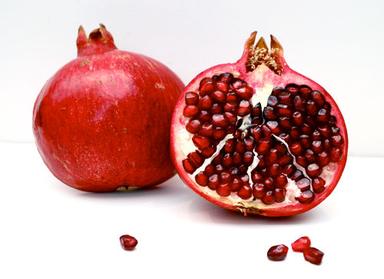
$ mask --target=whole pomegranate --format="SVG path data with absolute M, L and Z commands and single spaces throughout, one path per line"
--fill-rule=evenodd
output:
M 91 32 L 87 38 L 84 29 L 80 26 L 77 41 L 78 57 L 59 70 L 44 86 L 35 103 L 33 114 L 33 129 L 38 149 L 45 163 L 54 175 L 63 182 L 80 190 L 96 192 L 114 191 L 120 187 L 144 187 L 158 184 L 173 176 L 174 170 L 169 153 L 169 133 L 172 112 L 177 99 L 184 86 L 177 76 L 167 67 L 155 60 L 145 56 L 116 49 L 111 35 L 102 24 L 98 29 Z
M 272 35 L 270 49 L 261 37 L 255 45 L 255 31 L 246 42 L 242 57 L 235 63 L 217 65 L 201 73 L 188 84 L 178 101 L 173 115 L 171 133 L 172 157 L 178 173 L 187 185 L 204 198 L 224 208 L 241 211 L 245 215 L 250 213 L 268 216 L 284 216 L 293 215 L 307 211 L 320 203 L 332 192 L 341 176 L 346 162 L 348 142 L 346 127 L 341 113 L 336 103 L 325 89 L 310 79 L 292 70 L 285 61 L 282 46 Z

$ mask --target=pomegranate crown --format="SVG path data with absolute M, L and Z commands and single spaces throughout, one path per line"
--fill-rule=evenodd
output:
M 244 52 L 242 56 L 241 60 L 244 58 L 247 71 L 252 71 L 256 69 L 259 65 L 263 64 L 267 66 L 272 71 L 279 75 L 282 73 L 285 62 L 283 55 L 283 48 L 277 39 L 272 35 L 270 35 L 270 47 L 269 49 L 263 37 L 260 37 L 256 44 L 255 43 L 257 32 L 253 32 L 247 40 L 244 46 Z
M 81 25 L 78 30 L 78 35 L 76 45 L 77 43 L 78 56 L 84 56 L 88 55 L 99 54 L 116 49 L 113 38 L 110 32 L 106 28 L 103 24 L 99 24 L 99 28 L 96 29 L 91 32 L 87 38 L 87 36 L 84 28 Z

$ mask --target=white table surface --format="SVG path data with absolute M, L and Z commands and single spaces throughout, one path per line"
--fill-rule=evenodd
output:
M 383 221 L 384 175 L 382 170 L 384 158 L 368 158 L 350 157 L 344 174 L 334 193 L 316 209 L 296 217 L 279 219 L 249 218 L 220 209 L 200 198 L 175 177 L 158 189 L 125 193 L 95 194 L 81 192 L 67 187 L 53 177 L 43 163 L 33 144 L 0 143 L 0 171 L 1 175 L 0 214 L 0 278 L 163 278 L 254 278 L 265 276 L 272 278 L 323 278 L 340 274 L 344 279 L 352 275 L 356 278 L 383 278 Z M 304 261 L 301 254 L 290 252 L 284 262 L 269 262 L 266 257 L 266 251 L 271 245 L 281 243 L 289 244 L 301 235 L 310 235 L 314 246 L 325 252 L 322 266 L 314 266 Z M 139 242 L 135 252 L 126 252 L 120 248 L 119 236 L 126 233 L 136 236 Z

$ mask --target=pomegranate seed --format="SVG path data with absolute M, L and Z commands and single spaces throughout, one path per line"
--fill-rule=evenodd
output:
M 199 172 L 195 177 L 196 182 L 201 186 L 207 186 L 208 184 L 208 177 L 203 173 L 205 172 Z
M 229 185 L 230 184 L 221 184 L 217 186 L 216 191 L 220 196 L 225 197 L 229 196 L 231 193 L 231 189 Z
M 241 183 L 240 179 L 236 178 L 235 177 L 230 185 L 231 191 L 236 192 L 240 190 L 242 185 L 242 181 Z
M 199 101 L 199 97 L 197 93 L 193 92 L 187 92 L 185 95 L 185 101 L 186 105 L 197 105 Z
M 212 99 L 219 103 L 224 103 L 226 99 L 226 96 L 224 92 L 217 90 L 218 91 L 214 91 L 210 96 L 212 97 Z
M 273 89 L 271 95 L 276 96 L 283 92 L 284 90 L 285 92 L 285 88 L 281 87 L 276 87 L 274 88 Z
M 285 142 L 288 143 L 290 142 L 290 135 L 286 134 L 287 133 L 283 133 L 279 135 L 279 138 Z
M 293 139 L 298 139 L 301 133 L 300 132 L 298 128 L 299 127 L 293 126 L 291 129 L 290 133 L 290 137 Z
M 228 84 L 227 83 L 223 81 L 220 81 L 216 83 L 216 88 L 221 91 L 225 93 L 227 93 L 229 88 Z
M 267 177 L 264 181 L 264 185 L 267 190 L 273 190 L 274 188 L 273 182 L 273 178 L 269 177 Z
M 219 114 L 223 112 L 223 110 L 222 106 L 216 103 L 214 103 L 211 108 L 210 112 L 213 114 Z
M 213 131 L 213 138 L 217 140 L 223 140 L 227 133 L 226 130 L 223 129 L 219 127 L 216 127 Z
M 226 118 L 225 119 L 224 115 L 220 114 L 214 114 L 212 117 L 212 124 L 217 127 L 221 127 L 224 128 L 228 126 L 228 122 Z
M 329 127 L 327 126 L 321 126 L 317 127 L 317 128 L 319 132 L 322 137 L 326 138 L 330 137 L 331 133 L 331 131 Z
M 288 247 L 282 244 L 278 245 L 277 245 L 270 247 L 267 253 L 267 258 L 273 261 L 281 261 L 285 259 L 288 252 Z
M 192 140 L 195 146 L 201 150 L 210 146 L 210 142 L 208 138 L 201 136 L 198 135 L 194 135 L 192 138 Z
M 275 106 L 278 104 L 278 100 L 276 96 L 272 95 L 271 94 L 268 98 L 267 105 L 270 106 L 274 107 Z
M 212 81 L 207 81 L 203 83 L 201 81 L 199 91 L 201 96 L 204 96 L 210 93 L 215 90 L 215 87 Z
M 277 188 L 274 191 L 274 200 L 278 203 L 283 202 L 285 199 L 286 190 L 285 189 Z
M 233 155 L 233 161 L 234 165 L 240 165 L 242 162 L 242 157 L 240 153 L 236 152 L 234 152 Z
M 311 243 L 311 240 L 307 236 L 303 236 L 298 239 L 291 244 L 292 250 L 296 252 L 302 252 L 306 249 L 310 247 Z
M 274 203 L 275 201 L 274 197 L 274 193 L 271 189 L 270 191 L 267 191 L 261 200 L 262 200 L 263 203 L 269 205 Z
M 303 146 L 301 147 L 308 148 L 311 146 L 311 142 L 309 136 L 304 134 L 305 135 L 301 135 L 300 138 L 300 144 Z
M 290 129 L 292 125 L 291 124 L 290 119 L 291 118 L 287 117 L 283 116 L 285 117 L 279 117 L 279 126 L 283 129 Z
M 204 158 L 196 151 L 191 153 L 187 155 L 187 157 L 193 165 L 196 168 L 200 167 L 203 163 L 204 162 Z
M 213 134 L 213 125 L 210 123 L 204 123 L 201 127 L 201 129 L 199 131 L 199 135 L 206 137 L 211 137 Z
M 186 130 L 191 133 L 193 134 L 197 133 L 200 129 L 201 128 L 201 124 L 199 120 L 195 119 L 191 119 L 186 126 Z
M 310 189 L 310 180 L 307 178 L 303 178 L 299 180 L 296 183 L 297 187 L 302 191 L 305 191 Z
M 323 142 L 324 150 L 330 151 L 328 150 L 331 148 L 331 144 L 329 139 L 325 139 Z
M 211 164 L 208 164 L 205 169 L 204 172 L 207 176 L 209 176 L 213 175 L 215 171 L 215 167 Z
M 302 133 L 307 135 L 311 134 L 312 130 L 311 126 L 310 126 L 306 123 L 304 123 L 301 127 L 301 131 Z
M 312 179 L 312 187 L 314 192 L 317 193 L 322 193 L 320 192 L 324 191 L 325 187 L 325 180 L 323 178 L 319 177 Z
M 284 91 L 282 92 L 278 95 L 278 100 L 279 98 L 280 103 L 288 105 L 289 103 L 290 105 L 291 99 L 291 93 L 289 92 Z
M 235 115 L 229 112 L 225 112 L 224 115 L 225 115 L 225 119 L 227 120 L 229 124 L 233 125 L 236 124 L 237 118 Z
M 199 104 L 199 108 L 203 110 L 207 110 L 211 109 L 213 103 L 211 99 L 207 94 L 206 96 L 205 96 L 201 98 L 200 97 Z
M 300 144 L 301 143 L 295 142 L 290 145 L 290 150 L 292 154 L 296 155 L 296 156 L 301 154 L 302 150 L 302 148 Z
M 251 105 L 250 105 L 249 101 L 245 100 L 242 100 L 239 105 L 238 110 L 238 115 L 240 116 L 244 116 L 250 113 L 251 109 Z
M 343 141 L 341 135 L 337 134 L 336 134 L 331 137 L 331 141 L 332 145 L 337 147 L 341 145 Z
M 321 174 L 322 170 L 317 164 L 314 163 L 309 165 L 308 166 L 306 169 L 307 175 L 312 178 L 319 176 Z
M 205 158 L 209 158 L 210 157 L 215 153 L 216 149 L 216 148 L 212 146 L 208 146 L 210 147 L 205 148 L 201 151 L 201 155 Z
M 254 170 L 251 175 L 251 178 L 254 183 L 258 183 L 262 181 L 263 179 L 263 177 L 261 173 L 257 172 Z
M 236 152 L 240 153 L 244 153 L 245 151 L 245 145 L 244 143 L 239 141 L 238 143 L 237 141 L 235 148 Z
M 299 91 L 299 87 L 295 84 L 291 83 L 293 84 L 290 84 L 286 85 L 285 90 L 293 94 L 295 94 Z
M 300 126 L 303 124 L 304 120 L 302 115 L 301 112 L 297 111 L 295 111 L 292 116 L 293 122 L 295 125 Z
M 338 162 L 340 160 L 341 156 L 341 150 L 338 148 L 332 148 L 330 154 L 330 158 L 332 162 Z
M 254 149 L 255 143 L 254 139 L 250 137 L 248 137 L 244 139 L 244 142 L 245 150 L 250 151 L 252 151 Z
M 264 191 L 264 185 L 260 183 L 256 183 L 253 188 L 253 194 L 254 198 L 259 199 L 263 198 L 264 194 L 265 194 Z
M 319 131 L 315 130 L 314 130 L 312 134 L 312 140 L 316 141 L 320 141 L 321 139 L 321 135 Z
M 312 163 L 315 162 L 316 158 L 315 159 L 315 154 L 311 149 L 307 149 L 304 154 L 304 156 L 306 160 L 308 163 Z
M 292 164 L 289 164 L 285 166 L 282 172 L 288 176 L 291 177 L 294 173 L 296 171 L 296 167 Z
M 296 160 L 297 164 L 301 165 L 299 166 L 305 167 L 309 164 L 308 163 L 305 157 L 300 155 L 296 157 Z
M 221 164 L 217 164 L 215 167 L 217 173 L 220 174 L 224 169 L 224 168 Z
M 294 107 L 297 111 L 301 111 L 301 112 L 305 111 L 305 103 L 303 99 L 299 96 L 298 95 L 294 97 L 294 102 L 293 100 L 294 106 Z
M 191 161 L 188 159 L 184 159 L 182 162 L 183 168 L 184 166 L 185 171 L 191 174 L 197 169 L 193 166 L 193 165 Z
M 270 107 L 268 106 L 264 108 L 263 114 L 265 119 L 268 120 L 276 120 L 277 118 L 277 116 L 275 112 L 273 107 Z
M 281 168 L 279 164 L 275 163 L 273 164 L 269 167 L 269 174 L 273 177 L 274 177 L 280 174 L 281 172 Z
M 249 86 L 243 86 L 245 87 L 238 88 L 236 91 L 237 95 L 242 99 L 245 100 L 249 100 L 252 96 L 254 92 L 253 88 Z
M 308 115 L 312 116 L 316 115 L 317 112 L 317 108 L 315 102 L 311 100 L 308 100 L 306 104 L 306 111 Z
M 237 194 L 238 194 L 239 197 L 245 200 L 249 199 L 252 195 L 252 190 L 250 186 L 246 184 L 244 184 L 240 189 Z
M 288 164 L 292 163 L 292 157 L 290 155 L 287 154 L 283 155 L 283 156 L 279 158 L 278 163 L 283 167 L 287 165 Z
M 256 148 L 256 152 L 259 154 L 265 154 L 269 151 L 271 143 L 272 142 L 268 139 L 261 139 L 258 143 L 257 147 Z
M 305 260 L 311 263 L 316 265 L 320 265 L 321 264 L 324 253 L 316 248 L 312 247 L 311 247 L 304 250 L 303 253 Z
M 288 182 L 288 181 L 287 177 L 283 174 L 278 175 L 275 179 L 275 183 L 276 187 L 278 187 L 282 188 L 286 186 Z
M 209 113 L 207 111 L 203 110 L 201 112 L 200 110 L 200 114 L 199 112 L 198 118 L 201 122 L 202 123 L 210 121 L 211 117 Z
M 312 191 L 308 190 L 303 192 L 302 192 L 299 197 L 296 197 L 297 200 L 301 203 L 306 204 L 312 202 L 314 199 L 314 195 Z
M 220 175 L 220 181 L 225 184 L 228 183 L 232 182 L 232 177 L 230 173 L 226 171 L 223 171 Z
M 303 178 L 304 177 L 302 171 L 296 169 L 293 173 L 290 178 L 295 181 L 297 181 Z
M 304 98 L 308 99 L 312 90 L 309 86 L 305 85 L 301 85 L 300 87 L 299 85 L 299 91 Z
M 328 165 L 330 161 L 329 155 L 324 151 L 318 154 L 317 155 L 317 162 L 320 167 L 322 167 Z
M 252 109 L 251 114 L 254 117 L 261 117 L 262 115 L 261 104 L 260 102 L 255 105 L 254 106 Z
M 312 91 L 311 96 L 313 101 L 319 106 L 323 106 L 325 102 L 325 101 L 324 97 L 322 93 L 316 90 L 314 91 Z
M 209 176 L 208 181 L 208 186 L 210 189 L 215 190 L 219 184 L 219 178 L 217 174 L 211 174 L 213 175 Z
M 323 122 L 328 122 L 329 118 L 329 112 L 325 109 L 323 108 L 318 111 L 317 116 L 316 118 L 318 122 L 325 123 Z
M 225 82 L 223 83 L 228 83 L 232 82 L 233 78 L 234 78 L 232 74 L 230 73 L 222 73 L 224 74 L 220 74 L 220 81 Z
M 233 161 L 232 159 L 232 155 L 230 153 L 226 153 L 223 157 L 222 162 L 224 166 L 229 167 L 231 166 Z
M 268 121 L 266 124 L 273 134 L 279 134 L 280 132 L 280 130 L 279 125 L 277 121 Z
M 248 151 L 244 153 L 243 156 L 243 163 L 247 165 L 251 165 L 253 161 L 253 156 L 254 158 L 253 152 Z
M 135 237 L 128 235 L 123 235 L 121 236 L 120 237 L 120 243 L 123 249 L 127 251 L 129 251 L 134 250 L 138 243 L 137 239 Z
M 289 117 L 292 116 L 292 110 L 286 105 L 282 104 L 278 104 L 277 106 L 278 110 L 278 114 L 281 116 L 285 116 Z
M 193 105 L 188 105 L 184 108 L 183 113 L 183 115 L 186 117 L 192 117 L 196 116 L 199 112 L 199 108 L 197 106 Z
M 235 93 L 231 93 L 231 92 L 227 94 L 226 99 L 227 102 L 232 104 L 235 105 L 237 103 L 238 99 L 236 94 Z

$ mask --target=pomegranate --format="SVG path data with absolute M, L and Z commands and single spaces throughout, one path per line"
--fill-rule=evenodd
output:
M 316 265 L 320 265 L 321 264 L 324 253 L 318 249 L 313 247 L 309 247 L 303 251 L 303 255 L 306 261 Z
M 123 249 L 128 251 L 133 250 L 134 250 L 138 243 L 137 239 L 135 237 L 128 235 L 122 235 L 120 238 L 120 243 Z
M 288 216 L 304 212 L 318 205 L 332 192 L 340 178 L 346 162 L 348 142 L 346 127 L 341 113 L 336 103 L 325 89 L 312 80 L 291 69 L 285 61 L 282 47 L 275 37 L 271 36 L 270 49 L 262 37 L 255 45 L 256 31 L 246 42 L 243 54 L 236 63 L 217 65 L 197 75 L 187 86 L 178 101 L 173 115 L 171 133 L 172 158 L 179 174 L 185 183 L 197 193 L 208 200 L 224 208 L 240 211 L 244 214 L 258 214 L 268 216 Z
M 306 249 L 310 247 L 311 243 L 310 237 L 304 236 L 298 239 L 291 244 L 292 250 L 296 252 L 302 252 Z
M 115 46 L 112 36 L 102 24 L 100 27 L 90 33 L 88 38 L 82 26 L 79 29 L 77 43 L 78 57 L 63 67 L 45 84 L 36 101 L 33 112 L 33 129 L 38 149 L 45 163 L 53 174 L 61 181 L 80 190 L 96 192 L 113 191 L 120 188 L 149 186 L 158 184 L 173 176 L 175 172 L 169 154 L 170 137 L 169 133 L 172 111 L 183 86 L 179 78 L 168 68 L 154 59 L 134 53 L 118 50 Z
M 267 256 L 270 260 L 275 261 L 281 261 L 285 259 L 288 252 L 288 248 L 287 246 L 283 244 L 278 244 L 280 245 L 277 245 L 270 247 L 267 253 Z

